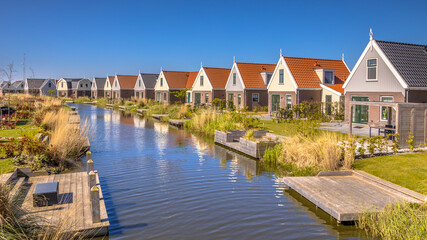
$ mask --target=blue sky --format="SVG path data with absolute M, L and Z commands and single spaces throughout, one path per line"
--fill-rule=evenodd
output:
M 330 1 L 230 1 L 163 1 L 159 0 L 147 1 L 82 1 L 78 0 L 66 1 L 42 1 L 0 0 L 0 68 L 14 61 L 16 70 L 14 80 L 22 79 L 22 57 L 25 52 L 27 61 L 27 76 L 31 76 L 30 66 L 37 77 L 88 77 L 118 74 L 136 74 L 140 71 L 157 73 L 162 65 L 163 69 L 187 71 L 199 69 L 201 60 L 205 66 L 231 68 L 234 55 L 237 61 L 248 62 L 277 63 L 280 47 L 286 56 L 340 59 L 342 52 L 350 69 L 353 67 L 369 39 L 369 28 L 373 27 L 374 39 L 427 44 L 427 29 L 425 25 L 427 21 L 427 1 Z

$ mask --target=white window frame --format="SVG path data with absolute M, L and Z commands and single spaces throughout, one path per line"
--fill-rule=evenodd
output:
M 259 103 L 259 93 L 252 93 L 252 102 L 256 102 Z M 257 95 L 257 101 L 254 101 L 254 96 Z
M 366 81 L 378 81 L 378 58 L 370 58 L 366 60 Z M 368 67 L 368 61 L 370 60 L 376 60 L 376 74 L 375 79 L 369 79 L 368 76 L 368 72 L 369 68 L 373 68 L 372 67 Z
M 236 77 L 237 79 L 236 74 L 237 73 L 233 73 L 233 86 L 235 86 L 237 82 Z
M 284 84 L 284 69 L 279 69 L 279 84 L 282 85 Z M 282 79 L 282 83 L 281 81 Z
M 384 106 L 380 106 L 380 110 L 379 112 L 380 116 L 379 117 L 380 121 L 381 121 L 385 122 L 389 120 L 387 119 L 382 119 L 382 115 L 383 107 L 386 107 Z M 383 99 L 384 98 L 390 98 L 393 100 L 390 102 L 394 102 L 394 97 L 392 96 L 380 96 L 380 102 L 384 102 Z
M 285 97 L 285 107 L 288 107 L 288 96 L 290 97 L 290 101 L 289 104 L 291 109 L 292 107 L 292 95 L 290 94 L 286 94 Z
M 200 86 L 204 86 L 204 76 L 200 76 Z
M 161 78 L 160 81 L 160 85 L 162 88 L 163 84 L 163 78 Z

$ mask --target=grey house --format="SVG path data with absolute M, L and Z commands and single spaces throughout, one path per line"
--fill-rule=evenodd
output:
M 31 78 L 27 78 L 25 82 L 24 89 L 25 94 L 29 94 L 35 96 L 43 96 L 41 95 L 48 96 L 56 96 L 56 89 L 55 80 L 53 79 L 43 79 Z
M 68 97 L 72 98 L 85 97 L 85 96 L 90 97 L 91 95 L 91 87 L 92 83 L 89 79 L 81 78 L 62 78 L 57 82 L 58 97 Z
M 104 78 L 94 77 L 92 82 L 91 91 L 91 98 L 97 99 L 95 98 L 101 98 L 105 97 L 105 91 L 104 89 L 107 78 Z
M 137 81 L 134 88 L 135 89 L 135 93 L 134 97 L 137 99 L 155 99 L 155 92 L 154 87 L 155 87 L 158 76 L 158 74 L 145 74 L 139 73 Z
M 343 87 L 345 92 L 345 103 L 346 109 L 349 109 L 351 101 L 389 102 L 408 103 L 427 103 L 427 45 L 405 43 L 385 41 L 381 41 L 373 39 L 371 34 L 370 40 L 355 66 L 349 76 Z M 353 117 L 351 121 L 355 123 L 366 124 L 377 124 L 384 125 L 395 120 L 395 108 L 389 112 L 388 108 L 384 106 L 370 106 L 355 105 L 353 108 Z M 346 111 L 345 118 L 348 123 L 350 121 L 350 112 Z
M 21 80 L 19 80 L 14 82 L 13 82 L 11 86 L 10 91 L 13 93 L 24 93 L 24 88 L 25 82 Z

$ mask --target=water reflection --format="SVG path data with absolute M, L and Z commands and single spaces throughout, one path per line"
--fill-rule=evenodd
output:
M 180 130 L 172 129 L 168 125 L 124 113 L 101 109 L 91 106 L 79 105 L 78 110 L 81 116 L 88 119 L 93 131 L 92 151 L 95 167 L 99 172 L 111 225 L 110 234 L 112 239 L 297 239 L 336 239 L 340 237 L 359 237 L 359 233 L 353 227 L 343 228 L 318 216 L 318 213 L 294 196 L 284 192 L 284 186 L 280 178 L 270 171 L 266 171 L 260 162 L 214 144 L 202 137 L 192 135 Z

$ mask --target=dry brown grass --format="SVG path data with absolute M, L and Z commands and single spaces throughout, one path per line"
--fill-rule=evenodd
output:
M 68 121 L 69 115 L 67 111 L 63 109 L 58 110 L 60 111 L 54 112 L 56 111 L 47 112 L 44 118 L 42 123 L 46 124 L 49 128 L 51 130 L 50 145 L 54 151 L 58 154 L 59 159 L 63 160 L 74 159 L 82 155 L 83 153 L 84 147 L 88 139 L 89 128 L 87 122 L 82 125 L 77 124 L 73 124 Z
M 283 144 L 283 161 L 294 164 L 300 168 L 314 167 L 322 171 L 333 171 L 339 169 L 342 151 L 340 146 L 338 137 L 335 134 L 325 133 L 315 137 L 307 137 L 300 135 L 295 136 L 287 140 Z

